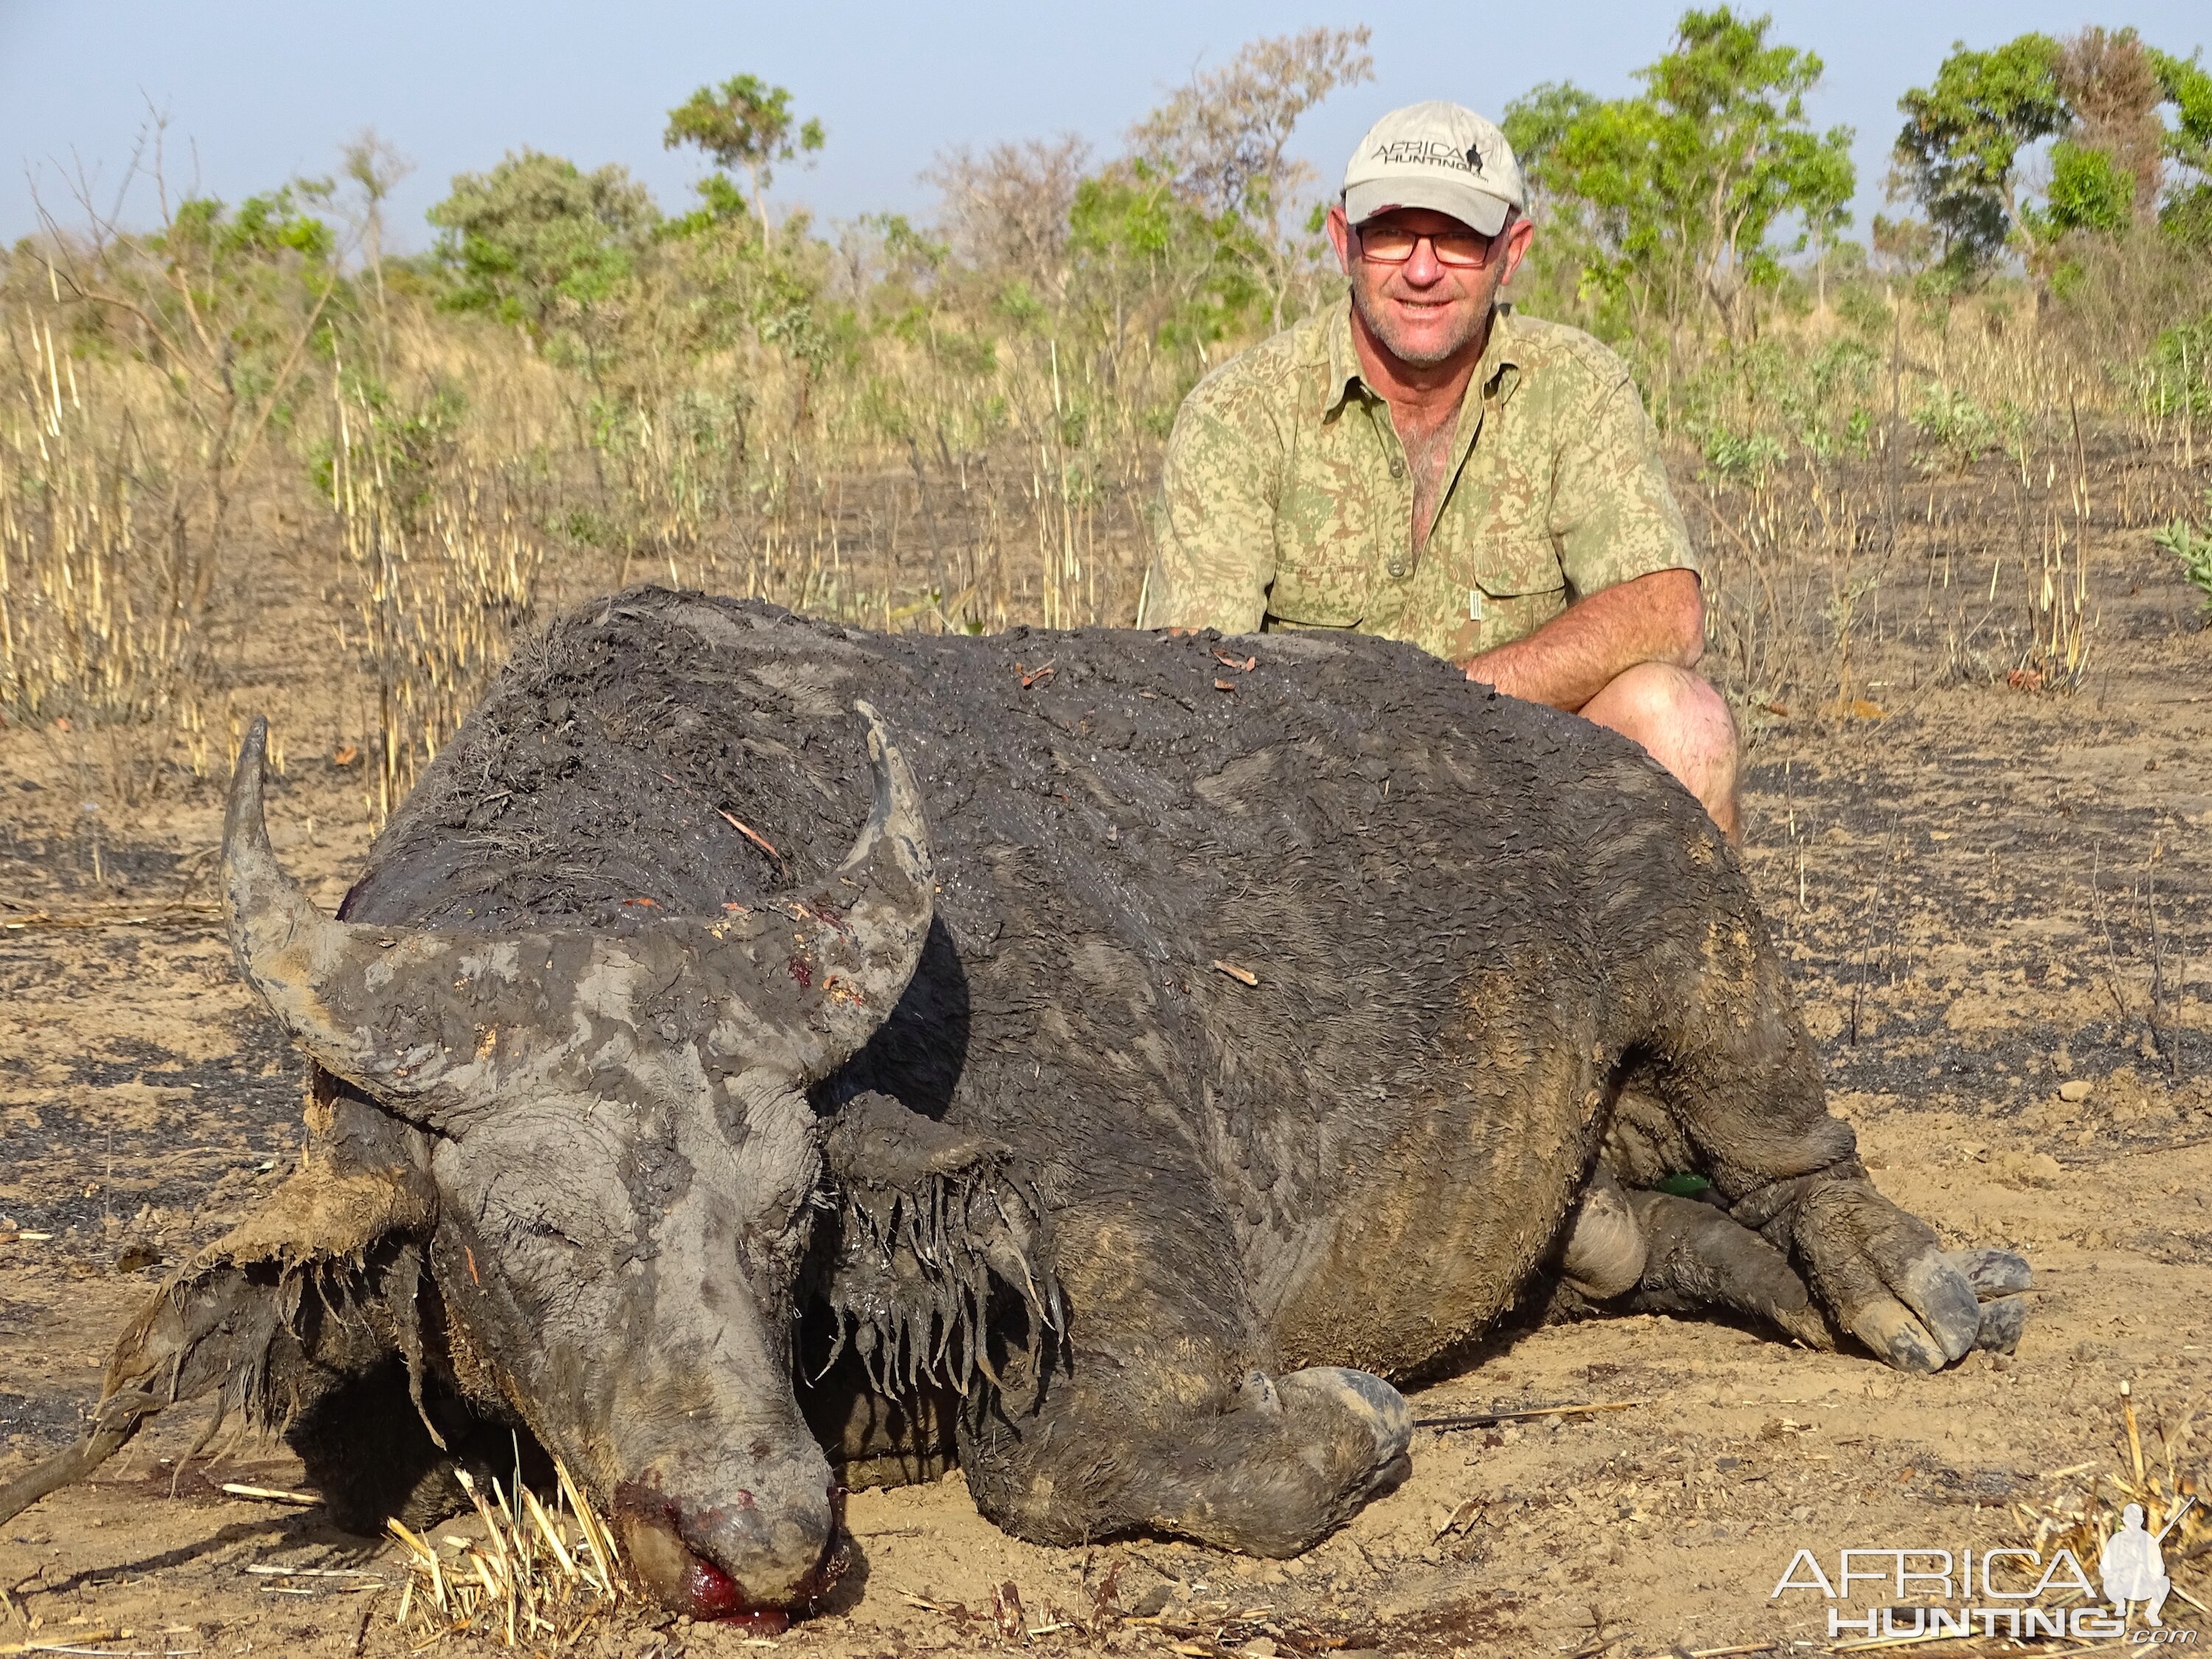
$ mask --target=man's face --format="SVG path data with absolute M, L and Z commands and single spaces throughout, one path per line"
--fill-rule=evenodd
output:
M 1331 210 L 1328 228 L 1349 282 L 1353 305 L 1370 333 L 1392 355 L 1409 365 L 1429 367 L 1448 362 L 1479 339 L 1501 286 L 1521 260 L 1534 231 L 1530 222 L 1519 218 L 1487 242 L 1487 258 L 1479 266 L 1448 264 L 1437 258 L 1431 235 L 1483 245 L 1486 240 L 1457 219 L 1426 209 L 1401 209 L 1377 216 L 1357 228 L 1347 224 L 1340 206 Z M 1422 237 L 1404 263 L 1389 264 L 1365 256 L 1362 241 L 1381 231 Z

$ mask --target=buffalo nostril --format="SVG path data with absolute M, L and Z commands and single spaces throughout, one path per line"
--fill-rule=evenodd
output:
M 737 1583 L 726 1571 L 686 1545 L 667 1514 L 643 1513 L 634 1510 L 624 1512 L 621 1521 L 623 1546 L 633 1568 L 654 1595 L 671 1609 L 696 1620 L 734 1621 L 772 1636 L 787 1627 L 788 1613 L 781 1608 L 753 1607 Z

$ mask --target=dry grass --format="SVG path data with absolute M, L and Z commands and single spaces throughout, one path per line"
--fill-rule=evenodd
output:
M 363 813 L 380 823 L 497 671 L 513 633 L 592 592 L 642 579 L 753 596 L 889 630 L 966 630 L 1130 623 L 1147 551 L 1143 520 L 1174 392 L 1200 364 L 1162 360 L 1138 337 L 1119 352 L 1077 351 L 1019 332 L 979 361 L 957 362 L 891 331 L 867 337 L 848 370 L 826 374 L 757 343 L 605 384 L 548 363 L 513 332 L 404 302 L 377 331 L 373 374 L 325 364 L 237 486 L 223 544 L 210 551 L 191 503 L 191 435 L 156 377 L 127 357 L 71 352 L 63 312 L 36 304 L 0 316 L 17 372 L 0 411 L 0 717 L 52 728 L 65 721 L 125 800 L 173 776 L 219 775 L 242 724 L 234 691 L 250 656 L 328 650 L 340 726 L 367 738 Z M 1871 649 L 1908 645 L 1913 684 L 1964 679 L 2046 694 L 2076 690 L 2098 661 L 2099 601 L 2087 572 L 2092 538 L 2155 529 L 2196 508 L 2205 443 L 2187 400 L 2149 395 L 2138 368 L 2099 369 L 2025 304 L 1940 328 L 1901 300 L 1858 385 L 1814 385 L 1806 367 L 1846 333 L 1832 316 L 1774 325 L 1765 389 L 1729 392 L 1711 417 L 1754 439 L 1749 466 L 1679 452 L 1671 468 L 1709 568 L 1710 668 L 1756 724 L 1763 704 L 1842 720 L 1877 716 L 1897 693 L 1867 681 Z M 297 645 L 270 640 L 263 595 L 281 563 L 325 617 Z
M 143 723 L 170 717 L 191 661 L 192 634 L 180 602 L 180 576 L 157 515 L 149 512 L 139 480 L 164 465 L 119 398 L 115 372 L 85 368 L 57 348 L 50 321 L 17 319 L 7 335 L 18 367 L 16 398 L 0 428 L 0 697 L 19 717 L 88 718 Z
M 464 453 L 421 483 L 422 500 L 402 500 L 396 490 L 392 458 L 373 440 L 376 418 L 359 394 L 349 397 L 341 384 L 334 392 L 331 494 L 354 589 L 354 615 L 337 620 L 334 641 L 341 659 L 361 661 L 373 688 L 377 762 L 365 804 L 379 823 L 390 816 L 421 763 L 434 757 L 503 659 L 514 625 L 532 613 L 544 549 L 501 480 Z
M 410 1571 L 395 1616 L 401 1628 L 411 1626 L 434 1641 L 464 1632 L 489 1637 L 507 1646 L 571 1644 L 590 1623 L 633 1596 L 612 1534 L 566 1470 L 556 1464 L 557 1493 L 551 1511 L 517 1477 L 512 1495 L 495 1480 L 489 1500 L 465 1470 L 456 1471 L 474 1506 L 482 1536 L 446 1534 L 426 1539 L 394 1518 L 386 1523 L 406 1553 Z
M 2057 1492 L 2045 1501 L 2015 1506 L 2024 1544 L 2047 1562 L 2063 1548 L 2094 1577 L 2105 1543 L 2118 1527 L 2126 1505 L 2142 1504 L 2145 1529 L 2161 1541 L 2166 1570 L 2173 1581 L 2172 1595 L 2203 1613 L 2212 1613 L 2212 1586 L 2205 1558 L 2212 1555 L 2212 1514 L 2206 1506 L 2199 1457 L 2194 1445 L 2197 1416 L 2190 1411 L 2173 1419 L 2162 1415 L 2153 1425 L 2148 1446 L 2130 1386 L 2124 1382 L 2118 1404 L 2118 1443 L 2111 1468 L 2091 1462 L 2050 1476 Z

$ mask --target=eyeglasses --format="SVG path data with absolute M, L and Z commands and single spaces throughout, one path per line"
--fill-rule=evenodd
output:
M 1401 264 L 1409 262 L 1420 241 L 1428 240 L 1437 263 L 1451 268 L 1481 268 L 1490 262 L 1503 236 L 1486 237 L 1471 231 L 1419 233 L 1390 226 L 1357 227 L 1362 256 L 1378 264 Z

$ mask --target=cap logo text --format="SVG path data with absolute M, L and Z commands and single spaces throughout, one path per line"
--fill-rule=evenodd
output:
M 1418 165 L 1435 166 L 1463 172 L 1485 173 L 1485 163 L 1478 146 L 1470 143 L 1463 150 L 1449 142 L 1437 139 L 1401 139 L 1378 144 L 1372 159 L 1384 167 Z

